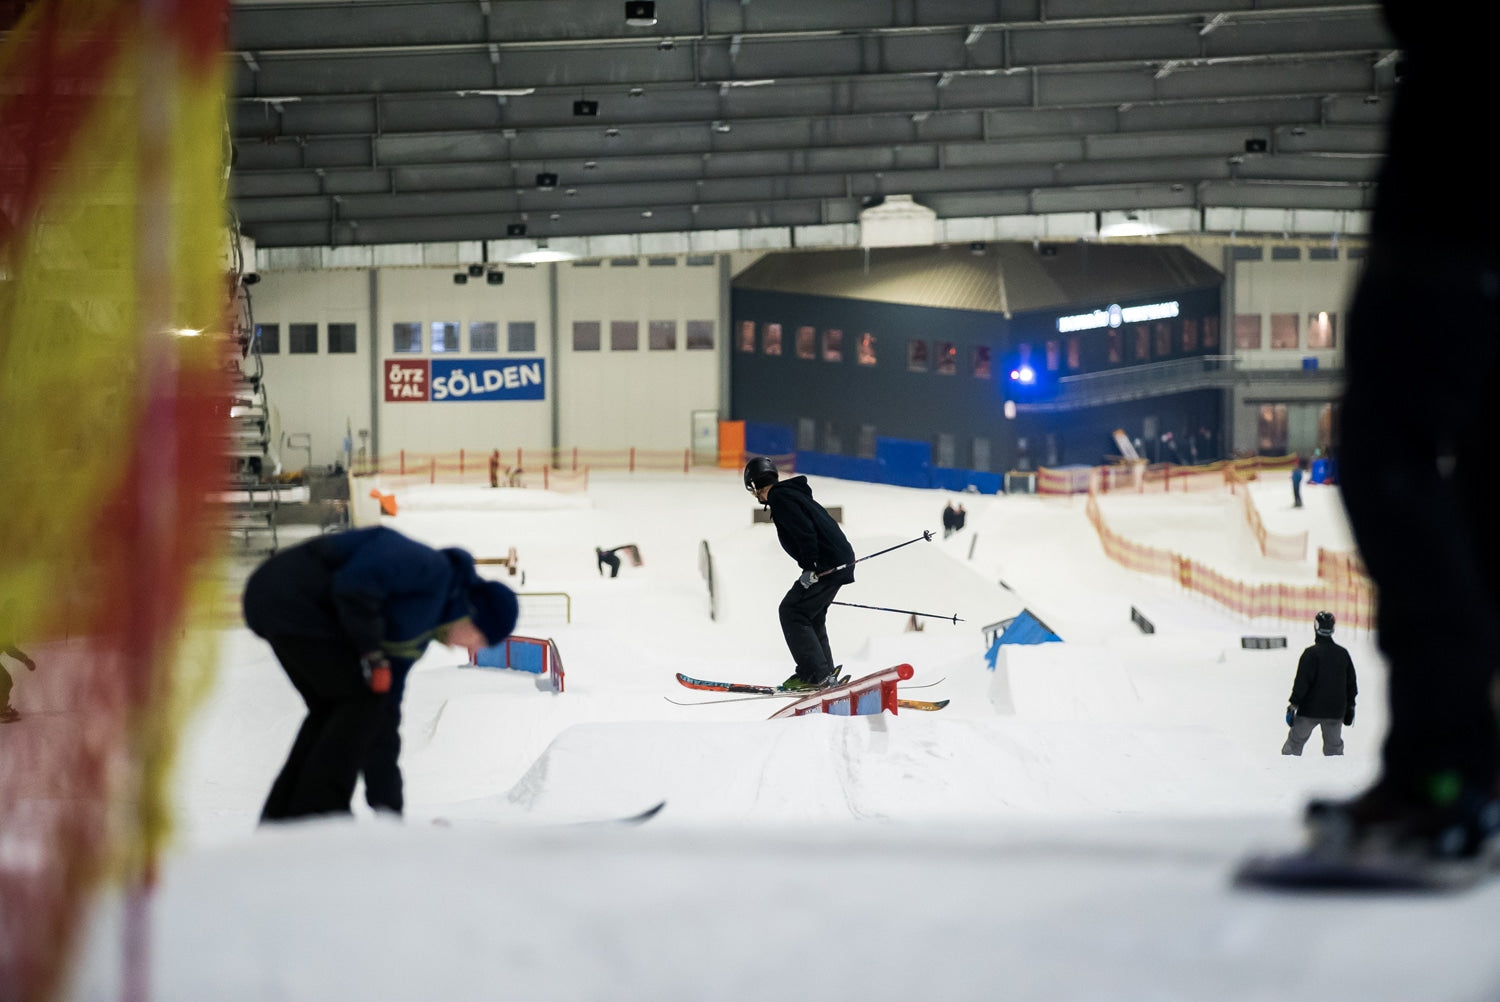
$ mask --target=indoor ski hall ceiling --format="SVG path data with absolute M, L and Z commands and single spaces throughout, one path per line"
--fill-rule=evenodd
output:
M 656 0 L 654 25 L 630 25 L 621 0 L 234 0 L 231 26 L 233 199 L 243 230 L 263 247 L 405 243 L 518 237 L 631 234 L 848 224 L 885 196 L 908 193 L 943 219 L 1176 210 L 1204 220 L 1218 209 L 1322 210 L 1325 214 L 1368 211 L 1398 60 L 1376 4 L 1329 0 L 1129 0 Z

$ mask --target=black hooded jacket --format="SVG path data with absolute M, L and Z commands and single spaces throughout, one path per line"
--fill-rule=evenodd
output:
M 1355 670 L 1347 650 L 1334 642 L 1330 636 L 1318 635 L 1313 645 L 1305 650 L 1300 658 L 1289 703 L 1297 707 L 1298 716 L 1319 719 L 1341 719 L 1354 708 L 1357 691 Z
M 845 564 L 852 564 L 855 559 L 853 550 L 838 524 L 814 498 L 804 475 L 777 482 L 768 492 L 767 503 L 782 547 L 803 570 L 822 571 Z M 850 567 L 821 579 L 838 584 L 848 584 L 854 581 L 854 568 Z

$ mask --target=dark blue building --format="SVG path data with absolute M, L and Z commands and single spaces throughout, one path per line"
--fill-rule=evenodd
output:
M 747 450 L 771 453 L 799 452 L 798 469 L 922 486 L 993 488 L 1004 471 L 1099 462 L 1117 453 L 1112 436 L 1117 429 L 1142 442 L 1148 458 L 1185 462 L 1218 458 L 1226 391 L 1201 377 L 1224 354 L 1219 271 L 1180 246 L 1076 244 L 1028 244 L 784 253 L 767 256 L 735 278 L 732 295 L 731 414 L 747 422 Z

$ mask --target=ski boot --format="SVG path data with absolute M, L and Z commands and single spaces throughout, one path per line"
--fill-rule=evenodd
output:
M 1343 801 L 1313 800 L 1306 809 L 1305 820 L 1312 847 L 1315 852 L 1352 857 L 1379 855 L 1436 863 L 1476 861 L 1482 864 L 1500 863 L 1500 788 L 1484 791 L 1465 785 L 1457 773 L 1447 772 L 1432 775 L 1422 787 L 1405 788 L 1385 779 L 1353 799 Z

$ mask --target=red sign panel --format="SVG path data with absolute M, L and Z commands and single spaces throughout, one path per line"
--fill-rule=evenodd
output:
M 390 359 L 385 361 L 385 402 L 408 402 L 429 400 L 430 372 L 430 360 L 398 360 Z

